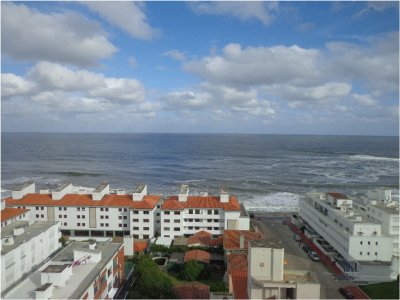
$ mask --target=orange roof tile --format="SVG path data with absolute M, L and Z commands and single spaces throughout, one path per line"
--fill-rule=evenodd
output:
M 148 245 L 148 241 L 134 241 L 134 252 L 142 252 L 146 249 Z
M 26 209 L 18 208 L 8 208 L 8 207 L 0 211 L 0 221 L 3 222 L 10 219 L 14 218 L 30 210 Z
M 232 270 L 238 270 L 247 271 L 248 269 L 248 264 L 247 255 L 239 254 L 231 254 L 227 255 L 227 270 L 229 274 Z
M 194 250 L 190 251 L 187 251 L 185 254 L 184 258 L 184 262 L 186 262 L 190 260 L 195 260 L 206 263 L 210 263 L 210 260 L 211 256 L 209 252 L 200 250 Z
M 133 201 L 131 195 L 121 195 L 109 194 L 104 196 L 102 200 L 97 201 L 92 199 L 91 194 L 68 194 L 59 200 L 54 200 L 51 198 L 51 194 L 27 194 L 22 199 L 18 200 L 10 198 L 6 198 L 6 204 L 10 206 L 15 205 L 27 205 L 50 206 L 91 206 L 95 207 L 99 206 L 116 207 L 129 207 L 135 209 L 153 209 L 161 197 L 160 195 L 145 195 L 141 201 Z
M 235 300 L 236 299 L 247 299 L 249 298 L 247 292 L 247 277 L 248 273 L 247 271 L 239 270 L 232 270 L 230 274 L 232 279 L 233 295 Z
M 209 299 L 210 297 L 210 287 L 207 285 L 197 282 L 191 282 L 193 283 L 188 283 L 173 287 L 179 299 Z
M 223 245 L 224 249 L 229 250 L 240 249 L 240 236 L 244 236 L 244 250 L 248 250 L 248 241 L 251 240 L 259 240 L 261 239 L 261 235 L 259 233 L 246 230 L 225 230 L 224 232 L 223 241 Z
M 213 239 L 211 233 L 210 233 L 206 231 L 200 231 L 191 236 L 188 238 L 187 243 L 188 245 L 199 244 L 203 246 L 213 246 L 213 247 L 217 246 L 222 245 L 222 236 L 216 237 L 218 238 Z
M 220 197 L 214 196 L 188 196 L 187 201 L 183 202 L 179 202 L 177 196 L 172 196 L 165 200 L 163 206 L 160 208 L 163 210 L 177 210 L 177 209 L 181 210 L 185 208 L 209 208 L 216 209 L 220 208 L 229 211 L 240 211 L 240 205 L 238 201 L 236 196 L 230 196 L 229 202 L 224 203 L 220 201 Z
M 331 196 L 336 199 L 350 199 L 347 196 L 341 193 L 333 192 L 328 192 L 327 194 Z

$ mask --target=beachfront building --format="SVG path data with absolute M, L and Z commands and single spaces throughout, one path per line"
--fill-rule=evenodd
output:
M 123 244 L 119 243 L 81 242 L 72 242 L 49 261 L 47 262 L 27 278 L 22 281 L 5 295 L 3 299 L 112 299 L 118 292 L 124 280 L 124 249 Z
M 53 221 L 60 222 L 63 234 L 74 236 L 79 236 L 108 237 L 129 235 L 137 239 L 151 239 L 155 234 L 155 220 L 157 205 L 161 198 L 159 195 L 147 195 L 147 186 L 142 184 L 132 193 L 127 193 L 123 190 L 117 190 L 111 193 L 107 183 L 102 184 L 90 193 L 78 190 L 70 183 L 65 184 L 52 191 L 46 190 L 41 190 L 37 194 L 35 190 L 35 183 L 32 183 L 17 191 L 13 191 L 11 198 L 6 199 L 6 207 L 31 210 L 31 216 L 34 221 Z
M 2 228 L 13 223 L 13 222 L 20 221 L 30 221 L 32 220 L 30 212 L 28 209 L 20 208 L 18 208 L 6 207 L 6 203 L 4 199 L 1 199 L 1 209 L 0 214 L 1 228 Z
M 164 200 L 161 210 L 160 220 L 161 226 L 161 237 L 174 238 L 180 236 L 190 236 L 199 231 L 206 231 L 212 234 L 213 236 L 222 235 L 225 229 L 240 230 L 248 230 L 250 225 L 250 221 L 249 217 L 238 201 L 236 197 L 227 193 L 225 189 L 221 189 L 221 194 L 217 196 L 202 195 L 198 196 L 189 196 L 189 185 L 182 185 L 178 196 L 172 196 Z
M 324 245 L 325 250 L 331 248 L 335 250 L 336 255 L 332 257 L 337 263 L 338 267 L 342 269 L 347 275 L 353 276 L 355 280 L 364 281 L 384 281 L 396 278 L 398 273 L 398 264 L 394 258 L 393 253 L 393 238 L 389 236 L 385 236 L 382 231 L 382 224 L 375 219 L 369 218 L 353 209 L 353 201 L 346 196 L 340 193 L 309 193 L 305 198 L 300 201 L 300 215 L 306 223 L 307 231 L 318 233 L 313 239 L 319 246 Z
M 2 295 L 15 285 L 24 276 L 35 268 L 39 266 L 51 255 L 61 247 L 59 240 L 61 236 L 60 222 L 35 222 L 15 220 L 11 223 L 1 228 L 1 291 Z M 28 299 L 23 297 L 17 297 L 23 299 Z

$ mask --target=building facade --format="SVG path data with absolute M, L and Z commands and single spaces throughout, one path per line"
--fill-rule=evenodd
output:
M 337 193 L 309 193 L 306 198 L 300 201 L 300 215 L 307 225 L 335 249 L 339 255 L 338 260 L 340 265 L 348 275 L 353 276 L 358 280 L 370 281 L 377 280 L 391 280 L 393 275 L 391 270 L 393 257 L 393 238 L 386 236 L 382 233 L 382 225 L 378 222 L 367 218 L 353 209 L 353 201 L 343 194 Z

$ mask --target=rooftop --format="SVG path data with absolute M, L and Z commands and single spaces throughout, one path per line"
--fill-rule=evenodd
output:
M 336 199 L 350 199 L 347 196 L 341 193 L 335 192 L 328 192 L 327 194 L 331 196 Z
M 247 271 L 248 269 L 248 264 L 247 255 L 241 254 L 231 254 L 227 255 L 227 270 L 229 274 L 232 270 L 238 270 Z
M 49 265 L 41 272 L 46 273 L 60 273 L 66 269 L 71 264 L 64 264 L 62 265 Z
M 94 191 L 94 192 L 98 193 L 103 191 L 108 185 L 108 183 L 104 182 L 105 183 L 101 183 Z
M 28 221 L 16 221 L 11 224 L 6 226 L 2 228 L 1 233 L 2 238 L 13 237 L 14 243 L 11 245 L 2 245 L 1 255 L 4 255 L 15 249 L 24 243 L 39 235 L 50 228 L 56 225 L 59 222 L 43 221 L 39 221 L 34 223 L 30 225 Z M 14 229 L 20 228 L 22 227 L 24 228 L 24 232 L 18 235 L 14 236 Z
M 23 198 L 18 200 L 10 198 L 6 198 L 6 205 L 17 205 L 19 206 L 24 205 L 47 206 L 71 206 L 78 207 L 76 206 L 97 207 L 101 206 L 112 207 L 129 207 L 135 209 L 153 209 L 162 196 L 158 195 L 145 195 L 141 201 L 133 201 L 131 195 L 126 195 L 106 194 L 100 201 L 92 200 L 92 194 L 66 194 L 59 200 L 53 200 L 51 194 L 26 194 Z
M 161 209 L 164 210 L 181 210 L 191 208 L 204 208 L 219 209 L 223 209 L 229 211 L 241 211 L 240 205 L 238 201 L 236 196 L 231 195 L 228 202 L 224 203 L 220 201 L 220 196 L 188 196 L 186 201 L 180 203 L 177 196 L 172 196 L 166 199 Z
M 370 205 L 375 208 L 383 211 L 387 213 L 392 214 L 398 215 L 399 213 L 399 206 L 394 206 L 378 205 Z
M 174 290 L 179 298 L 182 299 L 209 299 L 210 297 L 210 287 L 207 285 L 194 281 L 196 282 L 182 284 L 174 287 Z
M 134 252 L 142 252 L 147 248 L 148 244 L 148 240 L 137 240 L 135 241 L 134 242 Z
M 213 239 L 211 233 L 210 233 L 206 231 L 199 231 L 187 239 L 187 245 L 191 245 L 198 244 L 205 246 L 209 246 L 213 247 L 217 246 L 222 245 L 222 240 L 223 240 L 222 236 L 221 236 L 217 238 Z
M 283 248 L 282 243 L 281 241 L 277 240 L 252 240 L 251 242 L 250 240 L 251 247 L 255 247 L 270 248 L 276 248 L 280 249 Z
M 248 272 L 243 270 L 232 270 L 231 273 L 232 283 L 234 298 L 237 299 L 247 299 L 249 298 L 247 292 L 247 278 Z
M 248 242 L 252 240 L 259 240 L 261 239 L 261 235 L 259 233 L 246 230 L 226 230 L 224 231 L 223 240 L 223 246 L 225 250 L 236 250 L 241 249 L 240 246 L 240 236 L 243 236 L 244 240 L 243 250 L 247 250 L 248 248 Z
M 108 243 L 97 242 L 95 251 L 101 251 L 101 260 L 96 263 L 74 264 L 72 267 L 72 274 L 68 279 L 65 286 L 54 286 L 53 292 L 50 298 L 57 299 L 80 299 L 91 283 L 94 281 L 101 271 L 114 256 L 118 251 L 122 245 L 121 243 Z M 47 268 L 56 269 L 55 265 L 62 263 L 67 266 L 73 263 L 74 259 L 74 250 L 87 252 L 94 251 L 88 248 L 89 244 L 88 242 L 72 242 L 43 267 L 31 275 L 16 288 L 6 295 L 6 298 L 28 299 L 32 298 L 32 292 L 42 287 L 41 282 L 41 272 Z
M 28 209 L 12 208 L 6 208 L 0 211 L 0 221 L 3 222 L 10 219 L 14 218 L 29 211 Z
M 211 256 L 209 252 L 201 250 L 193 250 L 191 251 L 187 251 L 185 254 L 184 258 L 184 262 L 186 262 L 190 260 L 194 260 L 206 263 L 210 263 Z
M 53 190 L 57 192 L 64 190 L 63 189 L 65 188 L 71 184 L 70 182 L 67 182 L 59 186 L 55 189 Z

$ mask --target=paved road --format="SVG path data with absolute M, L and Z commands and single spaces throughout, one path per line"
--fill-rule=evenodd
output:
M 285 260 L 289 263 L 284 267 L 288 269 L 309 270 L 315 273 L 321 285 L 321 299 L 343 299 L 343 297 L 338 290 L 342 286 L 355 285 L 348 281 L 338 281 L 334 275 L 321 263 L 312 261 L 304 251 L 299 247 L 303 244 L 294 241 L 293 236 L 294 235 L 290 228 L 282 223 L 284 219 L 280 217 L 273 217 L 271 218 L 265 217 L 253 222 L 259 229 L 267 240 L 280 240 L 285 250 Z

